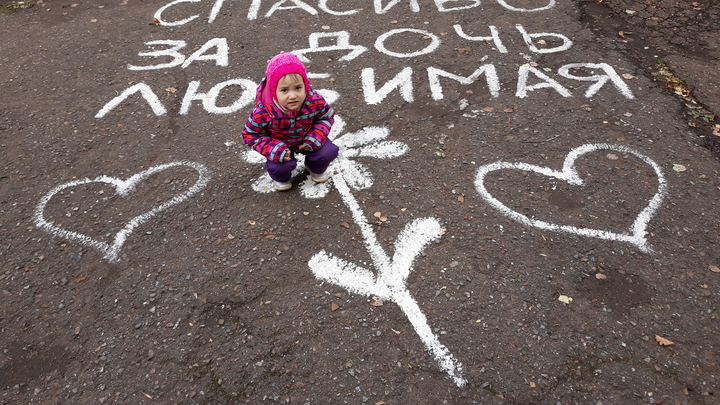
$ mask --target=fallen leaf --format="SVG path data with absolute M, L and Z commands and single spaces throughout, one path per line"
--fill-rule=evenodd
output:
M 87 278 L 87 276 L 81 276 L 83 277 L 79 277 L 74 280 L 75 283 L 80 283 L 86 280 Z
M 677 172 L 683 172 L 687 170 L 687 169 L 684 165 L 678 164 L 673 164 L 673 170 Z
M 627 80 L 634 79 L 635 77 L 635 76 L 631 74 L 627 73 L 620 75 L 625 79 L 629 79 Z
M 662 346 L 670 346 L 675 344 L 675 343 L 669 340 L 658 335 L 655 335 L 655 339 L 658 344 Z
M 573 298 L 570 297 L 565 295 L 560 295 L 558 298 L 558 300 L 566 304 L 568 304 L 573 301 Z
M 720 124 L 716 124 L 713 131 L 713 135 L 718 136 L 720 136 Z
M 329 30 L 331 27 L 327 25 L 323 25 L 321 28 L 324 30 Z
M 381 300 L 374 300 L 370 302 L 371 307 L 372 306 L 379 307 L 384 305 L 383 301 Z
M 483 108 L 483 111 L 486 112 L 494 112 L 495 110 L 495 108 L 491 107 L 487 107 Z
M 175 93 L 177 90 L 175 88 L 171 87 L 167 88 L 164 90 L 170 93 Z
M 376 211 L 373 215 L 375 216 L 373 217 L 380 218 L 382 217 L 382 213 L 378 211 L 377 213 Z
M 530 382 L 529 384 L 530 388 L 534 388 L 532 389 L 536 388 L 536 386 L 535 382 Z
M 604 280 L 608 278 L 607 277 L 605 274 L 600 273 L 596 273 L 595 275 L 596 279 L 600 280 Z
M 464 47 L 460 48 L 457 48 L 458 53 L 463 54 L 469 54 L 471 52 L 471 48 L 469 47 Z
M 379 401 L 374 404 L 376 405 L 385 405 L 387 404 L 383 401 Z
M 713 265 L 709 265 L 709 270 L 715 273 L 720 273 L 720 268 L 717 268 L 719 267 Z
M 333 311 L 333 312 L 337 310 L 338 308 L 339 310 L 339 305 L 333 302 L 332 304 L 331 302 L 331 311 Z
M 160 19 L 159 21 L 156 17 L 155 19 L 154 17 L 153 22 L 155 25 L 159 25 L 161 24 Z
M 459 203 L 464 203 L 464 198 L 461 194 L 461 196 L 457 196 L 459 197 L 457 199 Z

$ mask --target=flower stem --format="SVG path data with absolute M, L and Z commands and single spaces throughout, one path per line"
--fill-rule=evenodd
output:
M 389 268 L 391 262 L 389 257 L 379 244 L 371 227 L 365 220 L 363 212 L 350 190 L 342 175 L 337 175 L 332 177 L 332 181 L 338 190 L 343 200 L 350 210 L 354 221 L 359 226 L 365 242 L 366 247 L 377 268 Z
M 333 176 L 333 181 L 343 200 L 350 210 L 355 223 L 360 227 L 366 246 L 374 262 L 375 267 L 379 274 L 375 279 L 375 285 L 378 292 L 387 290 L 389 296 L 383 297 L 391 300 L 397 304 L 406 316 L 428 351 L 432 354 L 441 367 L 455 382 L 457 386 L 461 387 L 465 385 L 466 381 L 460 374 L 462 370 L 462 366 L 446 347 L 440 342 L 432 331 L 421 309 L 408 290 L 405 281 L 408 274 L 400 269 L 403 267 L 409 267 L 412 260 L 418 252 L 414 252 L 405 266 L 401 263 L 394 263 L 387 255 L 378 242 L 374 232 L 365 220 L 362 210 L 341 175 Z

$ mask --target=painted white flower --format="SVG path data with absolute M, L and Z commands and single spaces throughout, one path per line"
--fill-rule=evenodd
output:
M 309 177 L 301 183 L 299 187 L 301 194 L 306 198 L 322 198 L 330 192 L 333 176 L 342 176 L 346 183 L 354 190 L 361 190 L 369 188 L 374 181 L 371 171 L 365 165 L 354 160 L 355 157 L 371 157 L 381 159 L 387 159 L 397 157 L 406 153 L 410 149 L 406 144 L 398 141 L 385 141 L 390 131 L 385 127 L 366 127 L 359 131 L 345 134 L 338 136 L 345 128 L 346 124 L 340 116 L 336 115 L 334 124 L 328 137 L 340 148 L 339 156 L 328 169 L 331 174 L 331 180 L 325 183 L 314 183 Z M 252 187 L 255 191 L 265 193 L 274 192 L 273 181 L 266 172 L 253 182 Z M 253 150 L 249 150 L 242 153 L 242 157 L 249 163 L 258 164 L 265 164 L 266 158 Z M 292 175 L 293 179 L 305 171 L 304 161 L 304 155 L 296 154 L 298 164 Z

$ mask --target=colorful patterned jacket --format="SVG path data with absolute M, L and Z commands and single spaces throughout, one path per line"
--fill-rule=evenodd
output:
M 328 139 L 328 135 L 334 122 L 334 112 L 332 108 L 320 94 L 311 89 L 308 93 L 303 104 L 294 118 L 289 117 L 275 106 L 266 106 L 262 104 L 260 96 L 265 83 L 265 78 L 258 87 L 256 95 L 256 105 L 245 125 L 242 135 L 244 143 L 251 147 L 272 162 L 282 162 L 287 153 L 297 152 L 302 145 L 308 145 L 311 151 L 320 149 Z

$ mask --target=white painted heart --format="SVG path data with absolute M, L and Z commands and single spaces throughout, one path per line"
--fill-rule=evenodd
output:
M 89 178 L 68 182 L 54 188 L 43 196 L 35 209 L 34 218 L 36 226 L 54 235 L 78 242 L 96 249 L 104 254 L 104 258 L 111 262 L 119 261 L 120 250 L 130 234 L 137 227 L 159 213 L 195 195 L 206 186 L 210 179 L 210 171 L 203 165 L 198 163 L 186 161 L 178 161 L 152 167 L 125 180 L 107 176 L 101 176 L 94 179 Z M 112 244 L 96 240 L 86 235 L 61 228 L 54 225 L 44 219 L 44 210 L 49 201 L 58 193 L 65 189 L 89 183 L 105 183 L 114 186 L 117 194 L 121 196 L 126 196 L 134 190 L 135 186 L 153 174 L 178 166 L 185 166 L 195 169 L 198 173 L 198 179 L 188 190 L 155 207 L 148 211 L 129 220 L 121 230 L 116 233 Z
M 607 144 L 588 144 L 572 149 L 566 157 L 561 171 L 524 163 L 497 162 L 479 167 L 476 176 L 475 185 L 478 192 L 491 206 L 512 219 L 524 225 L 552 231 L 559 231 L 608 240 L 619 241 L 634 244 L 642 251 L 646 253 L 652 252 L 645 236 L 648 223 L 659 207 L 667 191 L 666 181 L 659 166 L 648 157 L 624 146 Z M 658 186 L 655 194 L 644 209 L 639 213 L 627 232 L 619 233 L 595 229 L 553 224 L 548 222 L 532 219 L 508 207 L 489 193 L 484 184 L 486 175 L 491 172 L 506 169 L 515 169 L 534 172 L 559 179 L 573 185 L 582 185 L 583 181 L 576 171 L 574 165 L 577 158 L 587 153 L 599 150 L 611 150 L 634 155 L 653 168 L 658 179 Z

